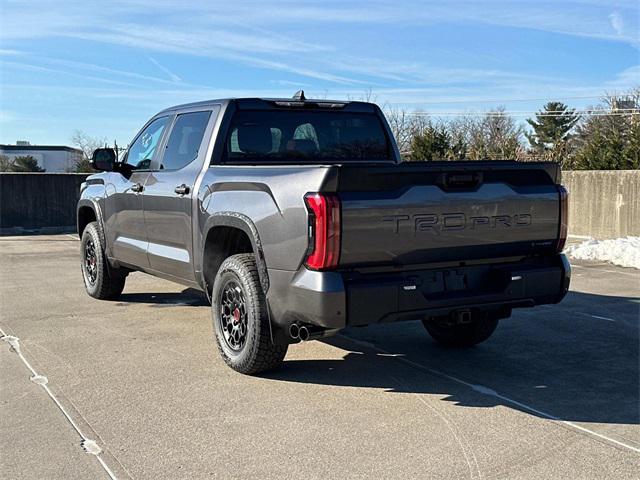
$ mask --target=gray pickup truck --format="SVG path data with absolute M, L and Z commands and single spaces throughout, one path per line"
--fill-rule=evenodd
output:
M 281 365 L 289 344 L 330 335 L 346 327 L 404 320 L 421 320 L 431 337 L 448 346 L 468 347 L 490 338 L 499 320 L 510 316 L 512 309 L 559 302 L 569 289 L 570 267 L 562 251 L 567 232 L 567 197 L 557 164 L 501 161 L 451 162 L 402 162 L 394 138 L 380 109 L 371 103 L 305 99 L 301 94 L 291 99 L 224 99 L 177 106 L 158 113 L 138 132 L 121 162 L 110 148 L 95 151 L 92 165 L 102 173 L 89 176 L 82 186 L 77 213 L 83 279 L 90 297 L 113 300 L 122 293 L 128 273 L 138 270 L 202 290 L 211 301 L 214 333 L 220 353 L 228 365 L 241 373 L 254 374 Z

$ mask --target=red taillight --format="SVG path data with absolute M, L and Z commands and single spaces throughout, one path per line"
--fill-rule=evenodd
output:
M 309 213 L 309 249 L 305 264 L 308 268 L 315 270 L 323 270 L 335 268 L 338 264 L 340 251 L 340 202 L 337 196 L 328 194 L 315 193 L 306 195 L 304 199 Z
M 563 185 L 558 185 L 559 198 L 560 204 L 559 229 L 557 248 L 558 253 L 562 252 L 564 248 L 567 239 L 568 231 L 568 191 Z

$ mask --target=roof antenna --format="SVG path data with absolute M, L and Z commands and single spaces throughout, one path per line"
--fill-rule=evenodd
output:
M 305 101 L 306 99 L 305 95 L 303 90 L 299 90 L 294 94 L 292 98 L 299 101 Z

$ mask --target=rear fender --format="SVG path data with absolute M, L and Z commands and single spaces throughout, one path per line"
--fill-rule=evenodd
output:
M 203 240 L 207 237 L 212 228 L 221 226 L 237 228 L 245 233 L 250 240 L 255 257 L 261 285 L 265 295 L 269 289 L 269 279 L 264 258 L 264 254 L 261 241 L 257 229 L 251 219 L 244 215 L 236 212 L 220 212 L 215 215 L 208 218 L 205 224 Z M 269 324 L 271 341 L 275 343 L 276 339 L 279 339 L 285 334 L 272 323 L 270 308 L 267 301 L 267 313 L 269 316 Z M 202 251 L 201 256 L 198 260 L 199 280 L 205 291 L 207 290 L 203 267 L 204 251 Z
M 237 228 L 245 233 L 251 242 L 253 251 L 255 255 L 261 285 L 266 295 L 269 288 L 269 280 L 261 241 L 257 229 L 249 217 L 239 213 L 233 212 L 219 212 L 208 218 L 205 224 L 203 240 L 206 239 L 211 229 L 215 227 L 222 226 Z M 198 262 L 197 270 L 200 283 L 204 288 L 205 284 L 203 262 L 203 258 L 204 252 L 202 252 Z

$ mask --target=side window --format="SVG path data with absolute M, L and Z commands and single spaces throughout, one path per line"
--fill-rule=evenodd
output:
M 180 169 L 190 163 L 197 157 L 199 148 L 203 138 L 210 116 L 211 112 L 199 112 L 182 114 L 177 117 L 168 139 L 165 151 L 160 168 L 166 170 L 175 170 Z
M 130 165 L 134 170 L 141 169 L 147 169 L 149 168 L 157 147 L 167 123 L 169 117 L 161 117 L 152 122 L 137 138 L 129 148 L 126 159 L 126 163 Z

